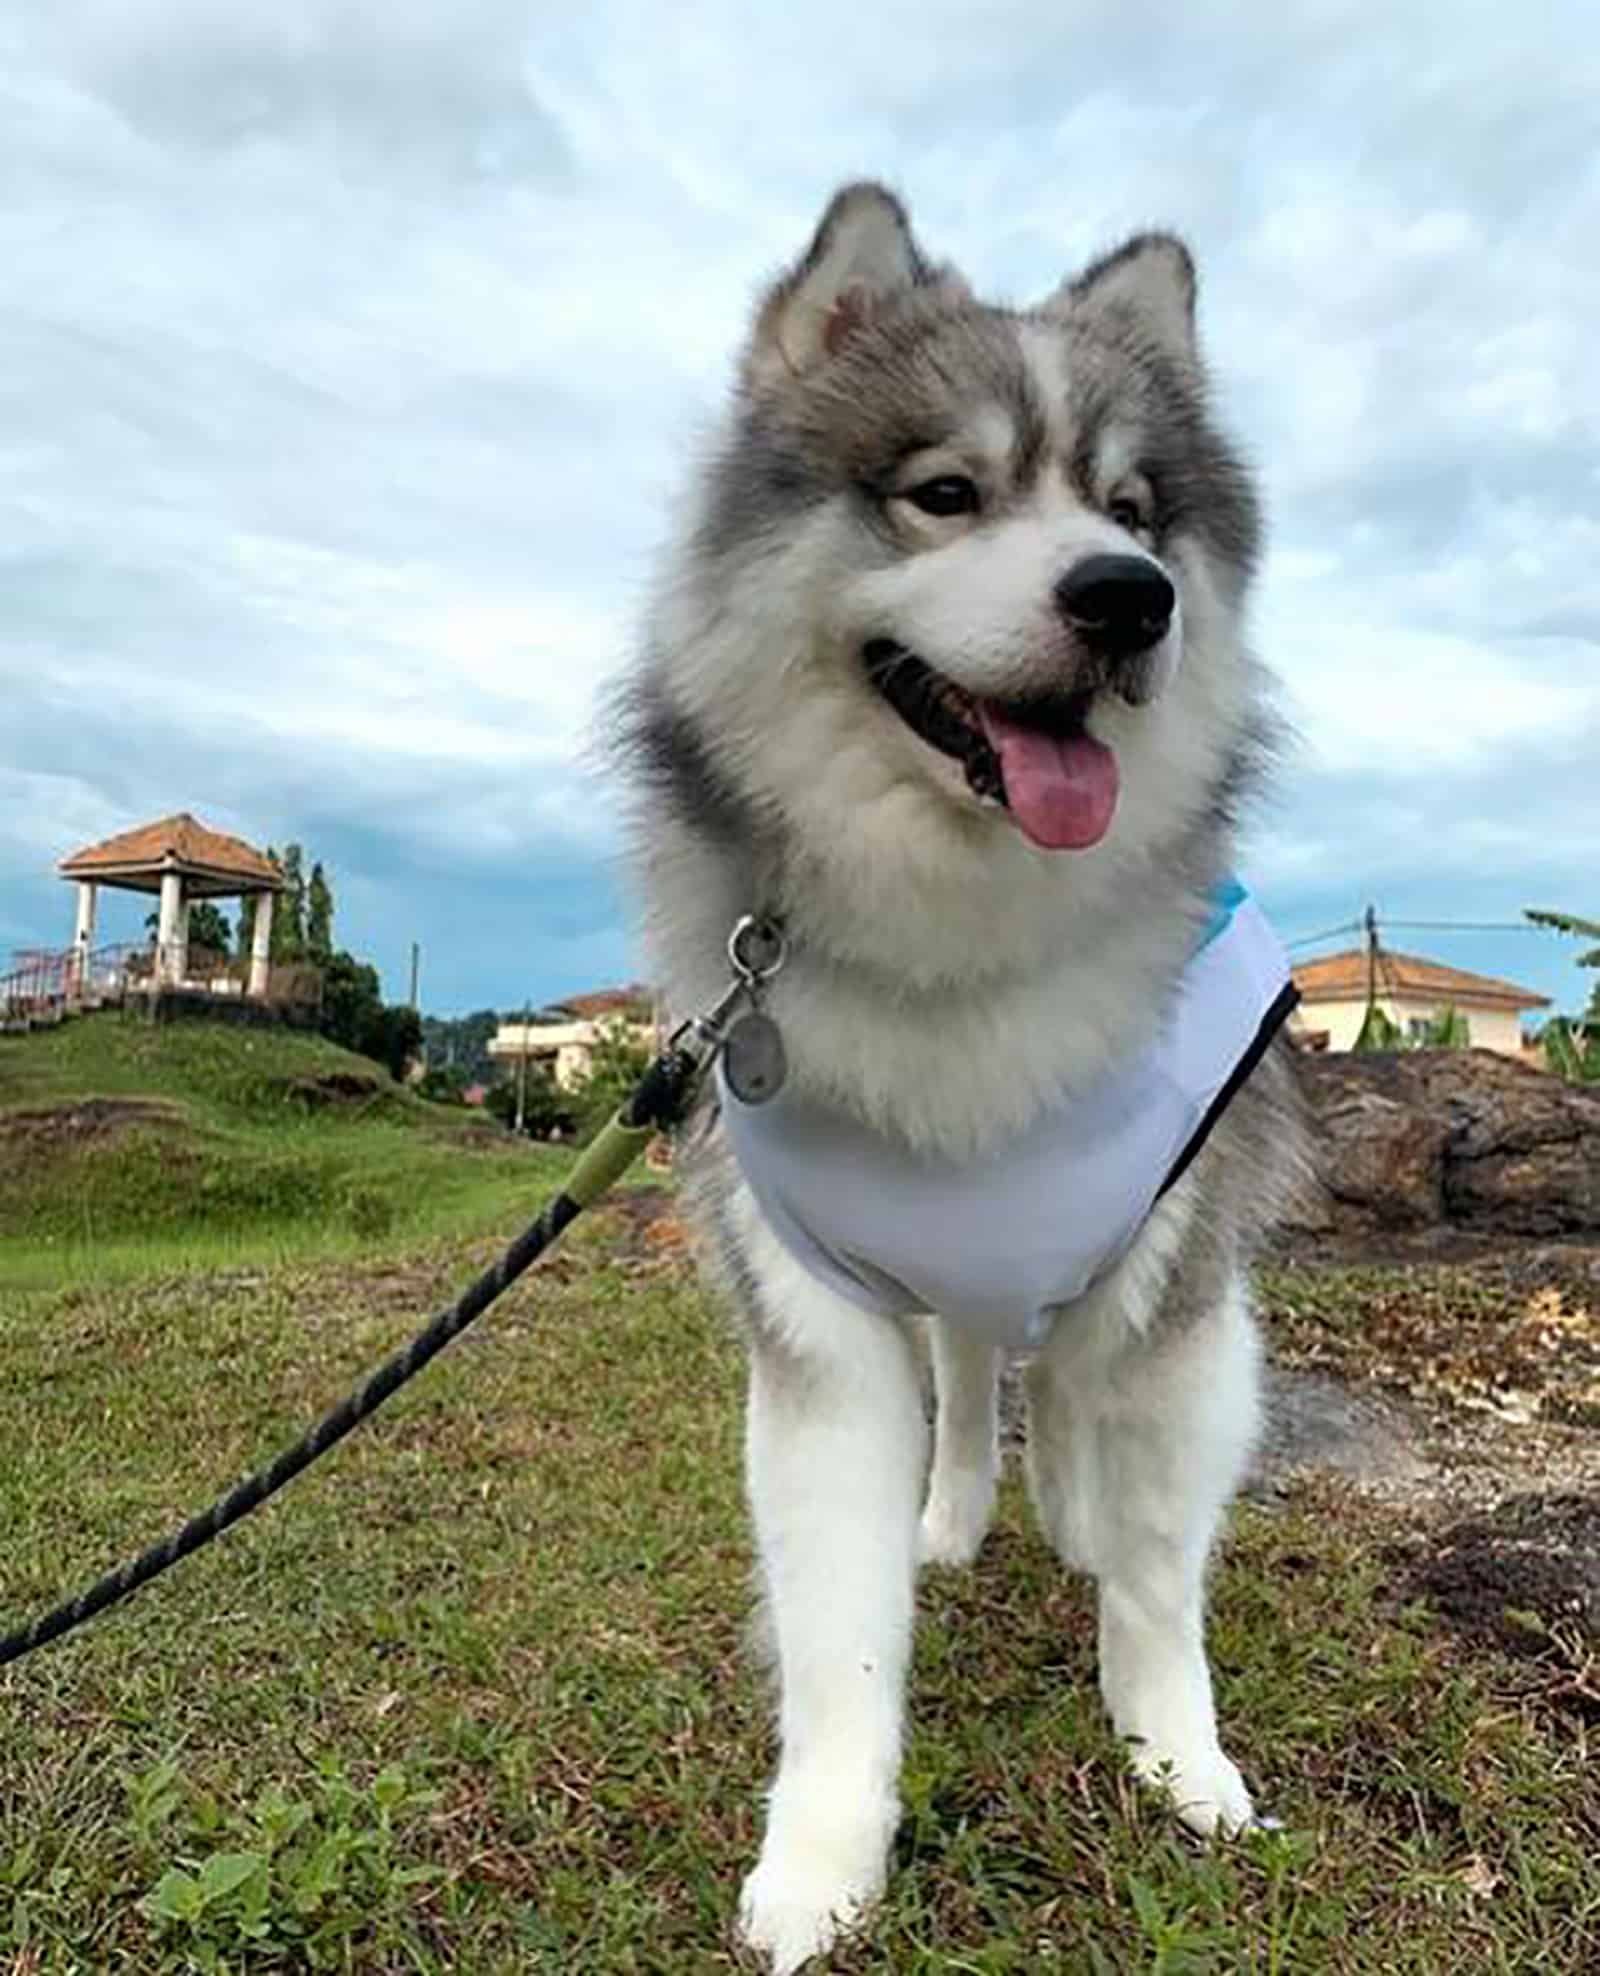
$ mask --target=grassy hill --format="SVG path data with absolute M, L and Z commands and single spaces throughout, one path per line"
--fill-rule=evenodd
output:
M 484 1225 L 540 1198 L 564 1157 L 514 1142 L 483 1119 L 426 1102 L 394 1084 L 381 1067 L 314 1036 L 200 1023 L 154 1026 L 106 1012 L 43 1034 L 0 1039 L 0 1286 L 100 1278 L 161 1263 L 335 1250 L 386 1237 Z

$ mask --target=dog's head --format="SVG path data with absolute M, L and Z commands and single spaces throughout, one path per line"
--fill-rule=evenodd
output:
M 1186 248 L 1168 235 L 1140 235 L 1026 311 L 988 307 L 919 248 L 899 200 L 878 186 L 860 183 L 835 196 L 806 252 L 763 299 L 743 358 L 738 409 L 694 537 L 699 569 L 713 571 L 723 630 L 738 621 L 742 656 L 716 639 L 723 730 L 751 757 L 756 727 L 799 715 L 793 673 L 801 668 L 812 687 L 812 742 L 830 751 L 868 748 L 900 784 L 911 779 L 946 809 L 1010 819 L 1036 846 L 1084 850 L 1114 830 L 1127 779 L 1184 670 L 1229 664 L 1237 614 L 1258 546 L 1257 508 L 1247 476 L 1211 423 L 1194 325 L 1194 270 Z M 1214 729 L 1191 754 L 1226 752 L 1225 694 L 1200 684 L 1194 716 Z

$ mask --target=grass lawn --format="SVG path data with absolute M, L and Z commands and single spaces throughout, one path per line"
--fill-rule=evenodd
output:
M 33 1036 L 0 1038 L 0 1289 L 138 1279 L 155 1267 L 357 1253 L 380 1239 L 496 1223 L 546 1192 L 566 1156 L 516 1142 L 478 1117 L 426 1102 L 394 1084 L 381 1067 L 314 1036 L 188 1022 L 157 1026 L 109 1011 Z
M 371 1426 L 255 1519 L 81 1635 L 0 1675 L 0 1965 L 16 1976 L 59 1970 L 627 1971 L 670 1976 L 738 1968 L 726 1932 L 772 1755 L 764 1697 L 741 1651 L 750 1565 L 739 1483 L 739 1354 L 695 1290 L 677 1246 L 607 1208 Z M 1221 1709 L 1235 1753 L 1287 1830 L 1229 1848 L 1200 1849 L 1128 1787 L 1093 1698 L 1091 1597 L 1051 1561 L 1012 1490 L 977 1568 L 924 1579 L 898 1869 L 873 1933 L 827 1965 L 834 1971 L 1585 1971 L 1600 1937 L 1600 1801 L 1587 1759 L 1592 1717 L 1535 1661 L 1453 1641 L 1400 1593 L 1406 1522 L 1316 1486 L 1238 1513 L 1216 1584 L 1214 1647 Z M 340 1259 L 258 1262 L 12 1295 L 0 1331 L 0 1513 L 6 1532 L 0 1608 L 30 1611 L 165 1526 L 287 1437 L 447 1296 L 495 1245 L 457 1234 Z
M 668 1976 L 736 1969 L 728 1928 L 773 1756 L 764 1691 L 743 1652 L 751 1568 L 739 1473 L 741 1363 L 735 1344 L 694 1288 L 675 1223 L 635 1200 L 601 1210 L 366 1429 L 241 1528 L 76 1637 L 0 1674 L 0 1971 L 630 1972 Z M 871 1933 L 827 1963 L 832 1972 L 1580 1972 L 1600 1967 L 1600 1787 L 1587 1759 L 1599 1709 L 1594 1640 L 1550 1609 L 1471 1633 L 1449 1629 L 1412 1590 L 1431 1540 L 1422 1520 L 1325 1481 L 1237 1510 L 1215 1585 L 1213 1654 L 1228 1743 L 1285 1831 L 1206 1850 L 1129 1787 L 1094 1698 L 1092 1597 L 1046 1553 L 1012 1485 L 978 1566 L 924 1578 L 897 1872 Z M 0 1047 L 0 1613 L 8 1625 L 147 1542 L 287 1441 L 483 1266 L 549 1190 L 562 1158 L 494 1140 L 315 1040 L 192 1029 L 150 1030 L 104 1018 Z M 1400 1349 L 1412 1309 L 1438 1362 L 1469 1341 L 1455 1386 L 1486 1375 L 1485 1338 L 1513 1336 L 1544 1365 L 1575 1323 L 1496 1326 L 1513 1290 L 1416 1289 L 1391 1276 L 1323 1271 L 1269 1278 L 1274 1331 L 1306 1363 L 1373 1367 Z

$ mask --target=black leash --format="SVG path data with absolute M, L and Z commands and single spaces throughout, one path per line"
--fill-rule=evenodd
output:
M 683 1025 L 651 1065 L 622 1108 L 581 1156 L 567 1182 L 501 1257 L 451 1306 L 266 1467 L 249 1476 L 175 1532 L 67 1600 L 0 1638 L 0 1668 L 62 1636 L 124 1599 L 209 1542 L 261 1505 L 363 1422 L 467 1328 L 593 1203 L 621 1177 L 657 1131 L 677 1125 L 685 1114 L 699 1079 L 721 1048 L 732 1013 L 744 999 L 754 1000 L 765 980 L 783 964 L 782 936 L 766 922 L 745 918 L 734 930 L 728 945 L 735 978 L 713 1009 Z

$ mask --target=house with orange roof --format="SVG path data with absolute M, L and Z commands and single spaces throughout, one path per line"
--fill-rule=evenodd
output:
M 520 1022 L 502 1022 L 486 1047 L 490 1058 L 511 1065 L 528 1061 L 547 1069 L 558 1089 L 570 1089 L 583 1082 L 590 1071 L 595 1045 L 606 1027 L 616 1023 L 637 1040 L 653 1047 L 656 1025 L 650 990 L 638 984 L 628 987 L 597 990 L 572 995 Z
M 1550 1007 L 1549 998 L 1526 987 L 1379 946 L 1374 950 L 1355 948 L 1298 964 L 1291 971 L 1302 1000 L 1291 1022 L 1291 1031 L 1306 1048 L 1341 1052 L 1351 1050 L 1362 1028 L 1370 997 L 1407 1039 L 1423 1037 L 1446 1011 L 1454 1009 L 1466 1023 L 1470 1045 L 1527 1060 L 1520 1021 L 1526 1012 Z

